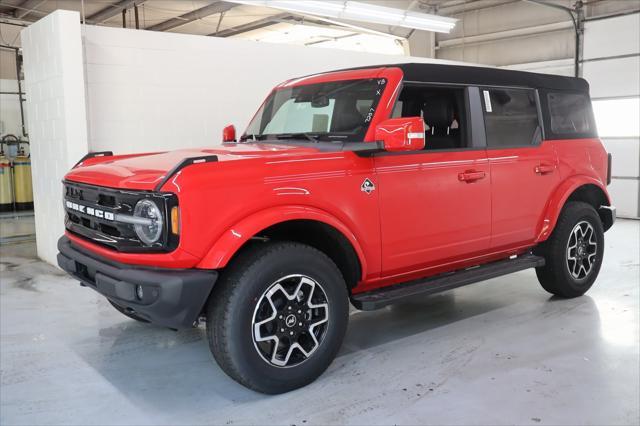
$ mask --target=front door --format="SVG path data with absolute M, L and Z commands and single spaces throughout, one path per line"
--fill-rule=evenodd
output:
M 424 151 L 401 153 L 382 153 L 375 156 L 376 185 L 380 203 L 383 278 L 423 270 L 427 276 L 430 270 L 476 256 L 489 250 L 491 230 L 491 171 L 484 146 L 473 148 L 471 141 L 471 120 L 464 116 L 469 95 L 466 89 L 405 85 L 394 111 L 394 117 L 422 116 L 427 130 Z
M 426 269 L 471 257 L 488 249 L 491 231 L 491 177 L 485 149 L 455 152 L 421 152 L 416 154 L 379 156 L 375 158 L 380 202 L 382 252 L 382 266 L 385 277 Z

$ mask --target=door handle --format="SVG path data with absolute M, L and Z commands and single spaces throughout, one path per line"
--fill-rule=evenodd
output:
M 464 182 L 470 183 L 482 179 L 486 177 L 486 173 L 483 171 L 479 171 L 469 170 L 471 171 L 466 171 L 462 173 L 459 173 L 458 176 L 459 181 Z
M 540 164 L 534 168 L 535 173 L 541 175 L 543 175 L 551 173 L 555 171 L 555 167 L 552 165 L 544 163 Z

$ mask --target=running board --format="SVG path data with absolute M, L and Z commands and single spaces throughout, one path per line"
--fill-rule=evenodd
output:
M 507 259 L 449 273 L 407 282 L 402 284 L 393 285 L 388 287 L 354 295 L 350 298 L 352 303 L 358 310 L 369 311 L 379 309 L 386 306 L 415 296 L 433 294 L 475 283 L 531 268 L 544 266 L 545 262 L 544 258 L 529 253 L 512 259 Z

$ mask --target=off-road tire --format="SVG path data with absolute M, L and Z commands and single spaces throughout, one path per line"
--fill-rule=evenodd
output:
M 536 273 L 539 281 L 543 288 L 550 293 L 565 298 L 571 298 L 580 296 L 590 289 L 597 277 L 602 263 L 604 252 L 604 234 L 602 222 L 593 206 L 584 202 L 569 202 L 564 206 L 554 230 L 549 239 L 535 249 L 534 253 L 545 258 L 545 266 L 536 268 Z M 569 261 L 569 257 L 577 255 L 577 249 L 568 250 L 570 246 L 575 243 L 575 238 L 571 240 L 574 230 L 579 234 L 584 231 L 576 229 L 579 225 L 583 228 L 593 233 L 592 241 L 596 243 L 594 260 L 585 276 L 578 278 L 571 273 L 576 261 Z M 587 240 L 585 245 L 592 249 Z M 589 266 L 587 259 L 585 265 Z
M 312 382 L 324 372 L 336 356 L 346 332 L 349 305 L 346 285 L 340 270 L 325 254 L 310 246 L 292 242 L 268 242 L 257 244 L 241 253 L 224 272 L 216 284 L 207 304 L 207 336 L 212 354 L 223 371 L 240 384 L 259 392 L 269 394 L 279 394 L 304 386 Z M 328 307 L 320 312 L 326 312 L 327 321 L 321 341 L 304 361 L 297 365 L 287 367 L 273 365 L 260 351 L 256 342 L 255 317 L 268 290 L 285 277 L 298 276 L 298 274 L 310 278 L 318 284 L 326 298 Z M 281 347 L 279 339 L 276 347 Z M 311 303 L 311 295 L 309 301 L 300 303 Z M 283 343 L 288 339 L 283 337 Z

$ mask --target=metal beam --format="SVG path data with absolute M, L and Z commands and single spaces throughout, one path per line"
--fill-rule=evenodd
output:
M 224 37 L 229 37 L 281 23 L 292 23 L 305 24 L 305 23 L 327 27 L 336 27 L 336 25 L 323 20 L 310 18 L 289 13 L 280 13 L 280 14 L 269 16 L 256 21 L 254 21 L 225 29 L 216 33 L 209 34 L 209 36 Z M 340 27 L 340 29 L 347 30 L 351 29 Z
M 274 25 L 294 16 L 288 13 L 281 13 L 244 24 L 228 28 L 224 30 L 209 34 L 209 36 L 224 37 L 228 37 Z
M 45 2 L 45 0 L 25 0 L 16 6 L 16 10 L 14 12 L 14 17 L 18 19 L 22 19 L 30 13 L 35 9 Z
M 239 5 L 239 4 L 222 1 L 216 1 L 209 5 L 168 20 L 146 28 L 147 30 L 160 31 L 168 30 L 211 15 L 225 12 Z
M 87 17 L 85 21 L 97 24 L 102 23 L 107 20 L 113 17 L 122 13 L 122 11 L 132 7 L 135 5 L 139 5 L 145 2 L 147 0 L 122 0 L 118 2 L 108 6 L 93 14 Z
M 475 11 L 499 7 L 514 3 L 520 2 L 521 0 L 464 0 L 461 2 L 446 3 L 435 7 L 438 15 L 449 16 L 457 15 Z
M 570 20 L 564 22 L 560 22 L 520 28 L 485 34 L 481 34 L 477 35 L 439 41 L 436 48 L 438 49 L 458 46 L 463 45 L 467 46 L 486 42 L 518 37 L 571 29 L 573 26 Z

